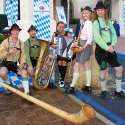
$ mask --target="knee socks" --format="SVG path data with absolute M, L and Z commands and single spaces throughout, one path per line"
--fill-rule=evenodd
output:
M 80 74 L 78 73 L 73 73 L 73 79 L 71 84 L 70 87 L 74 87 L 76 84 Z
M 102 91 L 106 91 L 105 82 L 105 78 L 103 79 L 99 78 L 102 90 Z
M 7 83 L 7 85 L 11 85 L 11 82 L 9 80 L 9 76 L 7 75 L 8 76 L 4 79 L 1 79 Z
M 87 81 L 86 86 L 91 86 L 91 70 L 87 70 L 86 72 L 85 70 L 86 78 L 86 83 Z
M 25 94 L 29 93 L 29 83 L 28 78 L 22 78 L 22 82 L 24 89 L 24 93 L 27 93 Z
M 122 76 L 120 77 L 115 76 L 116 87 L 116 91 L 119 92 L 121 91 L 121 84 Z
M 58 64 L 58 68 L 61 75 L 62 80 L 64 81 L 65 76 L 67 68 L 67 66 L 59 66 Z

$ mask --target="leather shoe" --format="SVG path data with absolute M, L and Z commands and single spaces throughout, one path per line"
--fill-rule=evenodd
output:
M 74 87 L 70 87 L 70 86 L 66 89 L 67 90 L 62 93 L 65 94 L 69 94 L 76 93 L 74 91 Z
M 108 95 L 107 91 L 102 91 L 101 94 L 104 99 L 108 99 Z
M 35 90 L 39 90 L 37 89 L 33 86 L 34 91 Z
M 115 95 L 123 97 L 125 97 L 125 93 L 123 91 L 117 92 L 115 90 Z
M 48 87 L 52 89 L 56 89 L 57 88 L 51 81 L 48 86 Z
M 91 94 L 91 86 L 85 86 L 85 88 L 80 89 L 83 91 L 88 91 L 89 94 Z

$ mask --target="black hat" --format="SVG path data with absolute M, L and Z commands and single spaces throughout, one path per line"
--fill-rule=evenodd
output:
M 86 6 L 83 10 L 88 10 L 92 12 L 92 10 L 90 6 Z
M 11 31 L 14 29 L 18 29 L 20 31 L 23 29 L 19 29 L 21 28 L 15 23 L 11 26 L 10 32 Z
M 100 1 L 96 4 L 96 8 L 94 8 L 94 10 L 103 8 L 106 9 L 108 8 L 106 7 L 105 7 L 104 3 Z
M 31 25 L 28 31 L 29 32 L 31 30 L 36 30 L 36 32 L 39 30 L 34 27 L 36 26 Z

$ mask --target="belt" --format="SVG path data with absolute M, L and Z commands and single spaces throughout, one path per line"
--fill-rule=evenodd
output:
M 37 57 L 31 57 L 29 58 L 37 60 L 39 58 Z

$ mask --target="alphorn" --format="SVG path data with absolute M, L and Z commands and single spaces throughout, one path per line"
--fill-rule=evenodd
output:
M 13 92 L 24 98 L 25 98 L 30 101 L 43 108 L 63 118 L 71 122 L 75 123 L 75 125 L 78 125 L 78 123 L 82 123 L 89 120 L 90 119 L 95 118 L 95 113 L 94 109 L 90 106 L 85 104 L 85 105 L 82 106 L 82 108 L 78 113 L 74 114 L 69 113 L 57 108 L 46 103 L 33 97 L 26 94 L 16 89 L 1 82 L 0 81 L 0 85 L 6 88 L 7 89 L 8 89 Z

